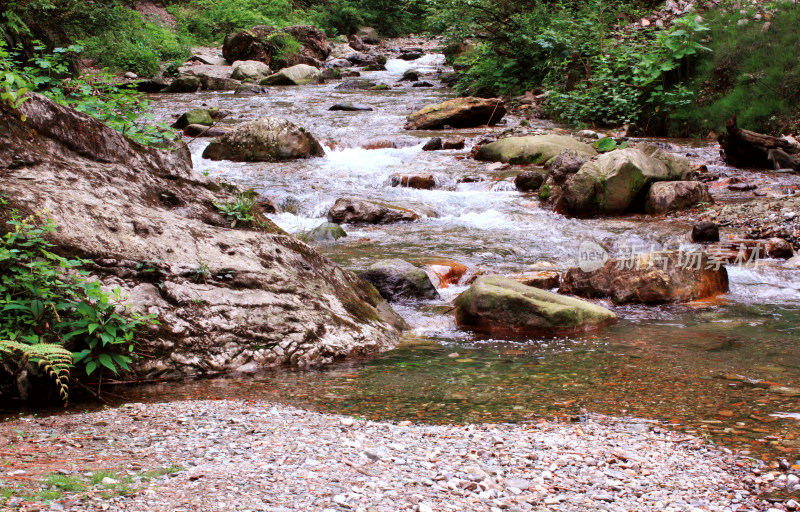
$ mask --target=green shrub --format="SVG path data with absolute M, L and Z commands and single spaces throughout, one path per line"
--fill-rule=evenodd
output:
M 292 65 L 295 61 L 296 57 L 300 54 L 301 48 L 301 44 L 290 34 L 283 32 L 275 32 L 267 36 L 267 40 L 273 48 L 273 52 L 271 58 L 271 65 L 276 69 L 280 69 Z
M 238 193 L 233 201 L 225 202 L 214 202 L 214 206 L 225 216 L 227 220 L 231 221 L 231 228 L 236 227 L 236 223 L 243 223 L 247 224 L 256 222 L 255 212 L 257 196 L 253 191 Z
M 80 43 L 85 46 L 86 55 L 94 59 L 99 66 L 121 71 L 130 71 L 142 76 L 151 76 L 157 73 L 163 61 L 178 61 L 183 62 L 189 53 L 188 49 L 169 28 L 145 19 L 138 12 L 122 7 L 116 7 L 115 12 L 119 21 L 116 26 L 86 38 Z
M 216 0 L 193 0 L 189 2 L 174 2 L 168 7 L 168 11 L 175 16 L 181 31 L 186 37 L 201 43 L 218 43 L 229 33 L 249 29 L 257 25 L 266 25 L 281 27 L 302 21 L 303 13 L 295 10 L 290 0 L 227 0 L 223 2 Z
M 800 31 L 800 8 L 787 2 L 780 2 L 767 30 L 763 30 L 764 21 L 754 22 L 751 17 L 738 11 L 733 13 L 717 12 L 707 14 L 711 37 L 709 45 L 712 50 L 693 70 L 689 88 L 700 92 L 697 100 L 671 113 L 669 117 L 669 131 L 675 135 L 705 135 L 712 131 L 722 131 L 727 120 L 735 113 L 740 127 L 761 132 L 776 134 L 799 131 L 800 109 Z M 749 18 L 748 22 L 740 25 L 739 20 Z
M 89 262 L 79 259 L 71 259 L 55 254 L 46 237 L 57 229 L 45 211 L 24 218 L 11 210 L 8 230 L 0 239 L 0 340 L 5 340 L 0 345 L 0 362 L 22 367 L 29 361 L 39 363 L 57 382 L 64 400 L 70 365 L 78 365 L 88 376 L 98 372 L 102 380 L 103 369 L 115 373 L 128 370 L 135 353 L 135 333 L 141 325 L 154 322 L 154 316 L 142 316 L 123 307 L 119 288 L 110 293 L 104 291 L 98 281 L 85 278 L 88 273 L 81 268 Z M 3 199 L 0 203 L 5 207 L 7 201 Z

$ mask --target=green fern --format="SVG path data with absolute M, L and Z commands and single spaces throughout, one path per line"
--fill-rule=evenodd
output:
M 31 345 L 10 340 L 0 341 L 0 360 L 9 356 L 16 365 L 23 366 L 29 361 L 38 364 L 55 382 L 61 398 L 66 406 L 68 402 L 68 388 L 73 359 L 72 353 L 59 344 L 40 343 Z

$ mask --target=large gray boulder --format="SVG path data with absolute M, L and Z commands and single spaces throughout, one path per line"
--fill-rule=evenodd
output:
M 584 164 L 564 185 L 562 194 L 556 204 L 556 210 L 575 215 L 608 214 L 621 214 L 636 206 L 634 202 L 641 195 L 646 194 L 649 188 L 654 182 L 665 181 L 690 181 L 693 173 L 687 160 L 667 153 L 651 146 L 643 146 L 612 151 Z
M 59 229 L 49 237 L 56 253 L 92 259 L 91 274 L 106 286 L 120 286 L 130 305 L 140 311 L 157 315 L 161 325 L 142 333 L 138 349 L 149 356 L 135 362 L 136 376 L 179 375 L 255 369 L 283 365 L 307 366 L 331 363 L 338 358 L 372 353 L 394 347 L 403 323 L 372 286 L 283 231 L 256 210 L 252 211 L 259 223 L 234 229 L 212 204 L 233 201 L 237 193 L 194 171 L 187 146 L 181 145 L 169 152 L 139 145 L 96 120 L 33 93 L 17 112 L 1 106 L 5 122 L 0 125 L 0 187 L 10 202 L 0 216 L 14 209 L 29 212 L 46 208 Z M 27 117 L 25 124 L 18 120 L 20 113 Z
M 523 284 L 503 276 L 482 276 L 477 278 L 470 288 L 456 298 L 456 320 L 459 326 L 477 331 L 533 334 L 538 335 L 561 335 L 596 330 L 616 322 L 617 318 L 614 313 L 600 306 L 574 298 L 563 296 Z
M 581 154 L 589 156 L 597 155 L 596 149 L 569 136 L 555 135 L 539 135 L 537 136 L 509 137 L 482 146 L 475 157 L 477 160 L 499 162 L 515 164 L 530 163 L 542 164 L 557 156 L 565 150 L 571 149 Z
M 272 74 L 269 66 L 259 61 L 238 61 L 233 63 L 232 67 L 231 78 L 242 81 L 246 80 L 253 81 L 258 81 Z
M 438 299 L 439 295 L 426 272 L 401 258 L 377 261 L 366 270 L 360 273 L 361 277 L 373 284 L 385 299 L 392 301 L 408 299 Z
M 267 117 L 238 125 L 229 133 L 210 144 L 203 153 L 203 158 L 214 160 L 226 160 L 252 162 L 261 161 L 271 162 L 324 156 L 324 149 L 309 132 L 287 120 L 278 118 Z
M 319 77 L 321 73 L 318 68 L 305 64 L 300 64 L 287 68 L 285 68 L 261 80 L 259 85 L 270 86 L 288 86 L 303 85 L 311 83 Z

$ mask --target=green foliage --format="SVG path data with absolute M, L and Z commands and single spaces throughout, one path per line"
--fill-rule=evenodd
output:
M 699 91 L 698 99 L 677 109 L 669 115 L 669 132 L 675 135 L 705 135 L 712 131 L 722 131 L 727 120 L 735 113 L 740 127 L 764 133 L 779 134 L 800 131 L 800 61 L 797 57 L 800 52 L 800 8 L 787 2 L 779 2 L 766 30 L 764 21 L 753 21 L 752 12 L 707 12 L 708 24 L 711 29 L 709 46 L 712 52 L 699 62 L 692 71 L 692 79 L 688 84 L 689 89 Z
M 591 145 L 600 153 L 612 151 L 616 149 L 624 149 L 628 146 L 628 142 L 626 141 L 620 144 L 619 144 L 613 139 L 609 137 L 605 137 L 600 139 Z
M 295 10 L 290 0 L 229 0 L 222 2 L 215 0 L 195 0 L 188 2 L 174 2 L 168 7 L 168 11 L 175 16 L 181 31 L 187 38 L 202 43 L 218 43 L 229 33 L 249 29 L 258 25 L 266 25 L 281 27 L 302 21 L 303 13 Z
M 168 27 L 146 20 L 137 12 L 121 6 L 116 6 L 111 16 L 119 21 L 114 26 L 86 38 L 81 42 L 85 47 L 87 57 L 93 58 L 98 65 L 116 70 L 133 72 L 141 76 L 151 76 L 157 73 L 163 61 L 174 61 L 183 62 L 189 55 L 189 50 Z
M 102 72 L 89 75 L 75 76 L 70 73 L 69 60 L 82 52 L 82 47 L 75 45 L 65 48 L 57 48 L 49 53 L 41 43 L 33 46 L 34 54 L 24 66 L 19 64 L 20 53 L 5 51 L 0 42 L 0 69 L 6 69 L 3 94 L 7 94 L 9 99 L 3 101 L 16 109 L 24 99 L 24 93 L 31 91 L 38 92 L 63 105 L 67 105 L 91 116 L 138 142 L 146 145 L 163 146 L 176 137 L 175 132 L 163 125 L 144 124 L 144 120 L 153 119 L 150 115 L 144 113 L 149 105 L 143 95 L 130 86 L 119 84 L 112 75 Z
M 214 202 L 214 206 L 231 222 L 231 228 L 236 227 L 236 223 L 254 223 L 256 220 L 254 213 L 257 196 L 253 191 L 238 193 L 233 201 L 223 202 Z
M 36 343 L 32 344 L 3 339 L 0 343 L 0 363 L 9 360 L 18 368 L 23 368 L 30 362 L 37 364 L 45 373 L 53 379 L 63 402 L 68 403 L 68 396 L 70 373 L 73 363 L 73 354 L 61 345 L 49 343 Z
M 331 35 L 348 35 L 355 32 L 357 27 L 365 25 L 373 27 L 383 36 L 391 37 L 421 31 L 426 28 L 425 21 L 429 7 L 429 0 L 407 0 L 400 2 L 393 0 L 330 0 L 328 1 L 315 1 L 308 11 L 308 15 L 314 23 Z
M 278 69 L 289 66 L 293 63 L 295 58 L 299 55 L 302 48 L 300 42 L 295 39 L 292 35 L 284 32 L 275 32 L 266 37 L 273 49 L 272 57 L 271 61 L 274 68 Z
M 14 360 L 19 368 L 28 360 L 52 365 L 44 368 L 59 382 L 61 395 L 66 399 L 65 383 L 69 377 L 68 367 L 73 364 L 82 367 L 89 376 L 102 367 L 115 374 L 122 370 L 128 370 L 135 353 L 135 333 L 144 323 L 154 323 L 154 316 L 142 316 L 132 311 L 125 311 L 119 288 L 110 293 L 103 290 L 98 281 L 87 279 L 87 272 L 80 268 L 89 262 L 79 259 L 69 259 L 54 253 L 46 237 L 57 229 L 45 211 L 23 218 L 12 210 L 8 224 L 10 228 L 0 240 L 0 339 L 12 341 L 15 345 L 5 345 L 7 352 L 20 353 L 20 344 L 31 346 Z M 54 366 L 57 357 L 59 366 Z M 64 356 L 65 350 L 69 361 Z

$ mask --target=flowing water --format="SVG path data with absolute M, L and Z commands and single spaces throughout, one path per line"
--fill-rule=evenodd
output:
M 321 371 L 290 371 L 143 386 L 123 390 L 127 400 L 166 400 L 184 398 L 268 398 L 328 411 L 378 419 L 407 419 L 432 422 L 525 421 L 537 417 L 564 417 L 587 411 L 651 418 L 758 457 L 800 459 L 800 399 L 757 381 L 767 381 L 787 387 L 800 386 L 800 271 L 782 270 L 777 262 L 765 261 L 756 269 L 730 268 L 731 293 L 716 301 L 678 306 L 650 307 L 638 306 L 612 307 L 622 321 L 598 334 L 567 338 L 490 339 L 457 329 L 450 312 L 452 299 L 467 286 L 441 288 L 442 300 L 394 305 L 412 326 L 401 346 L 370 361 L 350 362 Z M 339 91 L 336 83 L 271 89 L 266 96 L 244 97 L 223 93 L 154 96 L 155 118 L 167 119 L 192 107 L 216 106 L 233 112 L 223 123 L 236 123 L 264 116 L 284 117 L 306 128 L 326 146 L 326 157 L 286 163 L 240 163 L 207 161 L 200 156 L 208 141 L 191 142 L 195 170 L 252 188 L 277 203 L 297 208 L 270 217 L 289 233 L 299 233 L 323 223 L 328 209 L 338 197 L 375 199 L 428 213 L 420 222 L 375 226 L 345 226 L 349 237 L 317 249 L 344 267 L 357 270 L 380 258 L 399 257 L 417 263 L 436 258 L 455 260 L 474 272 L 508 273 L 525 271 L 535 265 L 564 269 L 575 265 L 580 242 L 591 240 L 608 247 L 675 247 L 686 242 L 690 224 L 636 216 L 619 219 L 570 219 L 541 208 L 537 199 L 516 192 L 512 182 L 516 170 L 492 171 L 483 163 L 460 157 L 465 151 L 422 152 L 422 145 L 430 136 L 460 134 L 471 142 L 490 130 L 484 128 L 441 132 L 409 132 L 402 129 L 406 114 L 453 95 L 445 88 L 412 88 L 407 84 L 388 91 Z M 390 59 L 386 71 L 361 75 L 393 86 L 407 68 L 431 72 L 442 69 L 443 57 L 431 54 L 413 63 Z M 714 144 L 665 140 L 664 147 L 711 166 L 721 166 Z M 391 175 L 422 172 L 436 176 L 436 190 L 392 188 Z M 369 104 L 374 112 L 330 112 L 330 105 L 348 101 Z M 381 140 L 392 141 L 397 148 L 367 150 L 362 145 Z M 542 120 L 534 127 L 546 131 L 554 127 Z M 507 127 L 516 126 L 520 120 L 508 117 Z

